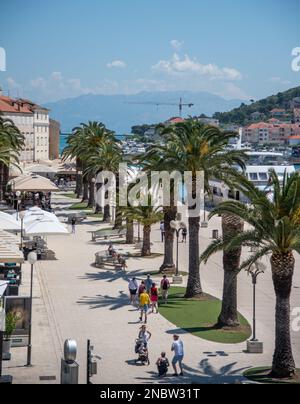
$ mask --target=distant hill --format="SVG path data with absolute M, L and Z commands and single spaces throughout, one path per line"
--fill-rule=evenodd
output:
M 184 116 L 205 114 L 210 116 L 217 111 L 228 111 L 241 104 L 241 100 L 226 100 L 221 97 L 205 92 L 175 91 L 177 92 L 142 92 L 135 95 L 94 95 L 90 94 L 71 99 L 67 99 L 55 102 L 45 104 L 45 106 L 51 110 L 51 117 L 61 122 L 62 131 L 68 131 L 82 122 L 86 122 L 90 120 L 95 120 L 104 122 L 106 126 L 120 134 L 125 133 L 130 133 L 132 126 L 144 124 L 154 124 L 162 122 L 174 116 L 178 116 L 178 107 L 164 105 L 160 106 L 152 105 L 152 103 L 178 103 L 181 96 L 186 103 L 193 103 L 194 107 L 184 109 Z
M 248 123 L 253 120 L 251 114 L 258 112 L 258 113 L 262 114 L 261 119 L 269 119 L 271 116 L 271 111 L 275 108 L 286 109 L 288 113 L 289 111 L 292 112 L 293 102 L 294 98 L 300 97 L 300 86 L 286 91 L 278 93 L 277 95 L 273 95 L 259 101 L 253 103 L 249 105 L 242 103 L 240 107 L 235 108 L 231 111 L 227 112 L 218 112 L 214 114 L 214 118 L 218 119 L 223 124 L 237 124 L 244 125 Z

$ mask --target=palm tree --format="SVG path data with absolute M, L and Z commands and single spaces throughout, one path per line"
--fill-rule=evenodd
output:
M 158 222 L 162 220 L 163 216 L 161 209 L 161 207 L 153 207 L 149 202 L 149 206 L 130 206 L 125 208 L 127 217 L 131 220 L 136 220 L 143 225 L 143 243 L 142 247 L 141 256 L 151 256 L 151 226 Z
M 122 226 L 122 218 L 120 213 L 118 200 L 119 196 L 119 177 L 118 173 L 119 169 L 119 165 L 124 161 L 122 150 L 119 145 L 115 140 L 111 141 L 105 142 L 99 147 L 90 152 L 90 154 L 86 161 L 86 167 L 85 174 L 90 177 L 95 178 L 98 174 L 104 170 L 109 171 L 115 174 L 116 178 L 116 218 L 118 223 L 116 223 L 118 228 Z M 104 208 L 104 215 L 103 220 L 106 222 L 110 220 L 110 206 L 107 204 Z M 104 184 L 97 184 L 98 192 Z
M 175 272 L 174 255 L 174 230 L 170 225 L 172 221 L 176 220 L 177 214 L 177 207 L 175 202 L 174 183 L 170 183 L 170 206 L 167 206 L 167 204 L 163 203 L 164 223 L 164 259 L 162 264 L 160 267 L 160 272 Z M 168 164 L 165 164 L 165 161 L 160 157 L 159 153 L 154 152 L 151 150 L 140 157 L 138 164 L 143 167 L 143 171 L 145 171 L 150 177 L 151 172 L 159 170 L 171 173 Z M 157 130 L 161 130 L 165 128 L 160 125 L 157 128 Z M 157 188 L 154 192 L 158 192 Z
M 18 167 L 19 160 L 19 156 L 21 151 L 25 146 L 25 139 L 18 129 L 11 120 L 7 119 L 0 118 L 0 199 L 2 199 L 4 193 L 9 179 L 9 166 L 14 165 Z
M 67 146 L 64 150 L 63 155 L 64 159 L 71 158 L 75 158 L 77 164 L 81 164 L 80 168 L 83 174 L 83 201 L 87 202 L 89 207 L 93 207 L 95 204 L 95 184 L 94 177 L 88 169 L 88 160 L 94 155 L 95 155 L 107 144 L 116 142 L 115 133 L 107 129 L 103 123 L 93 122 L 88 122 L 87 124 L 82 123 L 80 127 L 75 127 L 69 137 Z
M 244 168 L 245 153 L 237 150 L 226 151 L 226 147 L 231 139 L 238 136 L 236 133 L 228 132 L 223 132 L 217 127 L 206 125 L 192 119 L 187 120 L 187 121 L 166 127 L 162 130 L 162 134 L 166 139 L 166 145 L 154 147 L 149 154 L 150 156 L 158 153 L 159 157 L 158 169 L 168 166 L 169 171 L 176 170 L 183 173 L 187 171 L 192 173 L 192 193 L 193 197 L 197 197 L 197 173 L 201 171 L 204 175 L 204 186 L 206 192 L 210 193 L 209 179 L 215 179 L 220 180 L 228 184 L 231 184 L 231 178 L 235 175 L 236 169 L 232 166 L 237 165 Z M 197 205 L 198 212 L 192 205 L 189 210 L 189 272 L 186 294 L 186 298 L 201 296 L 203 292 L 200 279 L 199 267 L 200 263 L 199 242 L 200 216 L 200 209 Z
M 204 252 L 202 257 L 205 261 L 216 251 L 223 249 L 230 251 L 238 249 L 242 246 L 255 247 L 256 252 L 254 253 L 240 265 L 240 269 L 250 269 L 253 264 L 266 255 L 270 255 L 270 259 L 273 282 L 276 298 L 275 352 L 274 352 L 271 376 L 279 378 L 289 377 L 295 374 L 295 364 L 292 352 L 290 330 L 290 297 L 295 266 L 294 252 L 300 253 L 300 176 L 298 172 L 289 176 L 285 173 L 282 184 L 275 171 L 270 170 L 270 181 L 274 195 L 272 201 L 266 193 L 255 188 L 253 184 L 244 177 L 237 186 L 250 202 L 249 207 L 237 201 L 227 201 L 219 205 L 210 215 L 223 214 L 236 215 L 249 224 L 251 229 L 226 239 L 215 242 Z

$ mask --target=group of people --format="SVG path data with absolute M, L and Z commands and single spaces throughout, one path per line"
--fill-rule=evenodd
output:
M 148 274 L 146 280 L 142 280 L 140 284 L 139 284 L 137 279 L 134 277 L 129 281 L 129 285 L 130 303 L 136 306 L 138 298 L 139 305 L 140 315 L 139 319 L 141 323 L 144 318 L 144 322 L 146 325 L 149 310 L 152 309 L 152 313 L 158 313 L 159 290 L 156 283 L 151 279 L 151 275 Z M 168 295 L 168 291 L 170 287 L 170 283 L 166 275 L 164 275 L 161 281 L 160 286 L 160 290 L 163 303 L 167 303 Z
M 178 335 L 174 335 L 172 344 L 171 349 L 174 355 L 172 361 L 172 365 L 174 372 L 173 376 L 183 376 L 183 367 L 184 351 L 184 347 L 183 342 Z M 157 359 L 156 364 L 158 371 L 158 377 L 165 377 L 168 372 L 168 368 L 170 367 L 170 363 L 167 357 L 166 352 L 162 352 L 159 358 Z M 143 325 L 140 330 L 138 336 L 138 340 L 143 344 L 143 348 L 145 351 L 146 355 L 148 355 L 148 350 L 149 340 L 151 339 L 152 335 L 150 331 L 148 331 L 146 325 Z M 179 367 L 179 373 L 178 371 L 177 364 Z
M 118 252 L 116 248 L 114 247 L 112 243 L 110 243 L 107 251 L 108 251 L 109 256 L 110 256 L 117 261 L 119 265 L 120 265 L 122 270 L 126 271 L 127 267 L 126 259 L 119 253 Z

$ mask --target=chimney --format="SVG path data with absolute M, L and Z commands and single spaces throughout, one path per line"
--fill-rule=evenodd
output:
M 2 87 L 0 85 L 0 96 L 4 95 L 3 94 Z

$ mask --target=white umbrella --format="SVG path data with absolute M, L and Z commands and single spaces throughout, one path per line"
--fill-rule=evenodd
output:
M 33 236 L 38 235 L 42 236 L 55 235 L 65 235 L 70 234 L 67 228 L 62 224 L 60 222 L 47 219 L 41 219 L 43 220 L 38 220 L 26 226 L 26 223 L 25 226 L 25 231 L 26 235 Z
M 33 207 L 25 211 L 23 222 L 26 226 L 27 223 L 27 225 L 36 221 L 45 219 L 55 221 L 59 221 L 59 220 L 55 214 L 45 211 L 37 207 Z M 20 215 L 16 213 L 12 216 L 18 220 L 19 220 L 20 216 Z
M 0 229 L 5 230 L 21 230 L 21 225 L 10 215 L 3 212 L 0 212 Z

